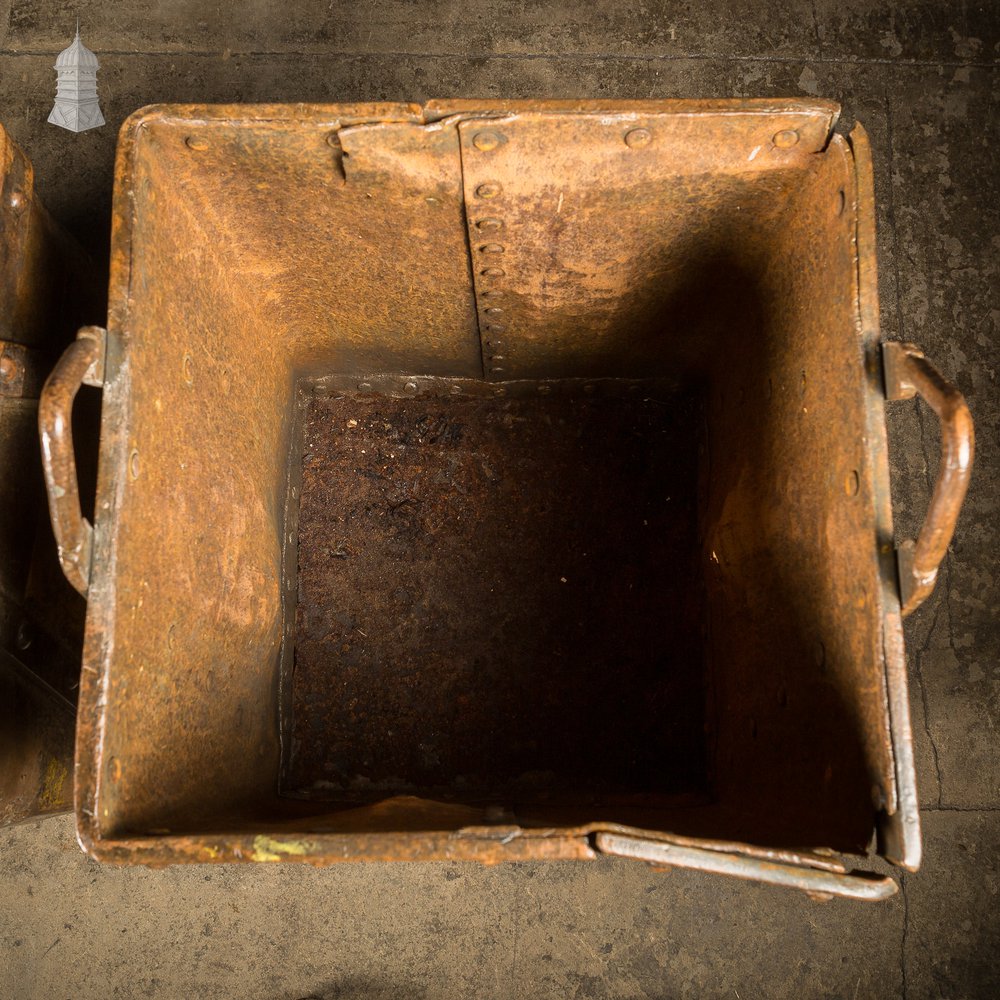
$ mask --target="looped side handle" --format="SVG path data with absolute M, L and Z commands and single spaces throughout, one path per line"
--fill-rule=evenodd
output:
M 80 330 L 75 341 L 67 348 L 46 381 L 40 397 L 38 415 L 43 467 L 52 527 L 62 568 L 69 581 L 77 591 L 86 596 L 89 586 L 93 538 L 93 526 L 82 516 L 72 435 L 72 407 L 81 384 L 101 386 L 103 381 L 106 331 L 91 325 Z
M 904 541 L 897 547 L 897 563 L 903 616 L 910 614 L 929 596 L 935 585 L 939 566 L 947 552 L 968 487 L 974 458 L 974 425 L 962 393 L 944 378 L 914 344 L 890 342 L 882 345 L 886 397 L 890 400 L 907 399 L 919 394 L 938 416 L 941 428 L 941 455 L 938 474 L 927 513 L 917 539 Z

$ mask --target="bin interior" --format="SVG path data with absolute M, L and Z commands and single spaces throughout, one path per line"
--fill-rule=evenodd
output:
M 604 795 L 664 796 L 705 792 L 704 701 L 704 606 L 698 547 L 697 467 L 702 414 L 696 398 L 637 382 L 608 384 L 523 386 L 524 394 L 465 398 L 441 382 L 413 400 L 360 394 L 313 398 L 305 407 L 303 468 L 297 542 L 298 586 L 283 792 L 316 799 L 368 801 L 390 794 L 414 794 L 493 806 L 535 802 L 592 804 Z
M 497 122 L 398 105 L 370 109 L 156 109 L 133 121 L 120 156 L 96 559 L 88 623 L 93 741 L 84 740 L 81 796 L 91 840 L 283 828 L 302 832 L 447 830 L 501 816 L 526 826 L 606 823 L 769 844 L 863 849 L 894 792 L 884 696 L 876 464 L 866 407 L 871 367 L 858 317 L 857 188 L 849 143 L 830 129 L 836 109 L 790 103 L 787 108 L 520 112 Z M 476 146 L 485 127 L 502 134 L 497 150 Z M 653 142 L 622 141 L 640 125 Z

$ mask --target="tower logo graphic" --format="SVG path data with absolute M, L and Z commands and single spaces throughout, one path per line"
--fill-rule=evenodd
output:
M 80 132 L 104 125 L 105 121 L 100 109 L 98 101 L 96 78 L 99 63 L 95 54 L 82 44 L 78 24 L 74 41 L 58 55 L 55 64 L 57 75 L 57 93 L 54 105 L 47 122 L 75 132 Z

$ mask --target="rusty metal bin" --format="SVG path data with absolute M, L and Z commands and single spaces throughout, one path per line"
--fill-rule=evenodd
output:
M 37 195 L 31 162 L 0 126 L 0 513 L 0 826 L 72 807 L 73 733 L 86 605 L 60 573 L 48 515 L 37 433 L 39 397 L 45 378 L 81 324 L 104 316 L 101 280 L 82 248 L 52 219 Z M 92 487 L 95 471 L 99 397 L 76 409 L 77 437 L 85 450 L 80 477 Z
M 870 153 L 862 128 L 839 134 L 834 103 L 786 101 L 620 103 L 443 102 L 417 105 L 149 107 L 125 123 L 117 157 L 109 327 L 86 329 L 48 382 L 42 424 L 51 506 L 67 573 L 89 600 L 75 763 L 80 842 L 94 858 L 116 862 L 585 859 L 611 854 L 797 886 L 818 893 L 880 899 L 896 890 L 891 878 L 852 869 L 877 832 L 878 853 L 911 870 L 921 854 L 900 616 L 928 592 L 953 528 L 971 465 L 972 430 L 963 401 L 910 346 L 879 344 Z M 918 542 L 893 550 L 883 405 L 918 390 L 943 417 L 942 477 Z M 82 379 L 103 386 L 103 423 L 95 524 L 79 517 L 65 419 Z

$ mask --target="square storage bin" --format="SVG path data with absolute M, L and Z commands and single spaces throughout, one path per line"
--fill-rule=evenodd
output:
M 95 524 L 64 550 L 89 601 L 77 749 L 77 809 L 81 842 L 94 857 L 122 862 L 587 859 L 610 853 L 873 899 L 895 891 L 893 880 L 853 871 L 837 852 L 863 855 L 877 830 L 880 853 L 910 868 L 919 862 L 919 838 L 888 486 L 869 151 L 862 129 L 838 133 L 835 104 L 795 100 L 711 102 L 443 102 L 421 105 L 154 107 L 135 114 L 122 129 L 117 168 L 108 331 L 85 331 L 75 373 L 104 384 L 103 424 Z

